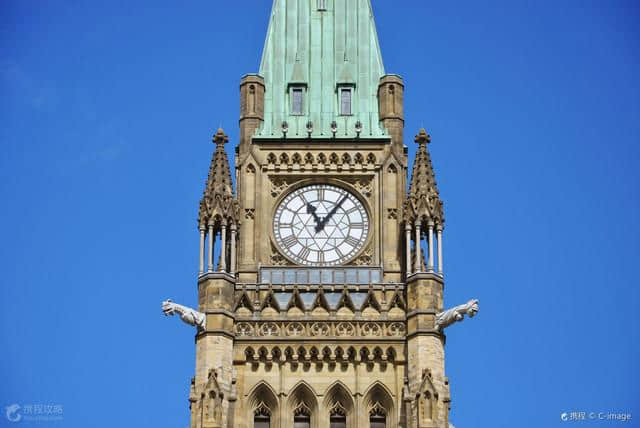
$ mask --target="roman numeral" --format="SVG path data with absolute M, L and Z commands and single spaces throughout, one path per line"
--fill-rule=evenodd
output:
M 350 223 L 349 226 L 353 229 L 363 229 L 364 227 L 364 223 Z
M 324 263 L 324 252 L 320 251 L 318 253 L 318 263 Z
M 292 235 L 291 235 L 287 237 L 283 239 L 282 238 L 282 242 L 285 247 L 289 248 L 296 244 L 297 243 L 297 239 Z
M 298 254 L 298 257 L 303 260 L 306 260 L 308 257 L 310 253 L 310 251 L 309 249 L 305 247 Z
M 346 214 L 348 215 L 354 212 L 358 211 L 358 207 L 354 207 L 345 212 L 347 213 Z
M 345 241 L 348 244 L 353 247 L 357 247 L 360 245 L 360 241 L 357 239 L 351 236 L 348 236 Z
M 318 200 L 322 201 L 323 200 L 325 199 L 324 189 L 320 188 L 317 192 L 318 192 Z

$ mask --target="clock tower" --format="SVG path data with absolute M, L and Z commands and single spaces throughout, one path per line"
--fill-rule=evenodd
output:
M 190 391 L 191 428 L 344 428 L 447 427 L 451 398 L 444 366 L 444 328 L 478 311 L 477 300 L 443 311 L 443 246 L 444 214 L 428 148 L 430 136 L 422 129 L 415 138 L 417 149 L 409 183 L 407 148 L 404 144 L 403 78 L 384 71 L 370 0 L 274 0 L 259 72 L 245 75 L 240 81 L 240 138 L 235 149 L 235 194 L 225 144 L 229 141 L 221 129 L 214 136 L 215 147 L 199 213 L 200 252 L 197 311 L 166 300 L 162 306 L 166 315 L 179 314 L 184 321 L 196 327 L 196 370 Z

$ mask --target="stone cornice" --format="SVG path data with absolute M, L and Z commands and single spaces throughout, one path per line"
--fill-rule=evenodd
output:
M 231 282 L 235 284 L 236 280 L 235 276 L 230 274 L 226 272 L 206 272 L 198 276 L 198 284 L 199 284 L 208 280 L 213 280 L 222 279 Z

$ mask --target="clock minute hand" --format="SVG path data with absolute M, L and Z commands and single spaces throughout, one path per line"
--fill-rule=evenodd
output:
M 348 199 L 345 195 L 336 205 L 321 221 L 321 226 L 320 228 L 316 227 L 316 230 L 322 230 L 324 227 L 329 218 L 331 218 L 337 211 L 344 202 Z
M 307 213 L 312 215 L 316 224 L 316 230 L 317 228 L 319 223 L 321 223 L 321 220 L 316 213 L 317 208 L 312 205 L 311 203 L 307 203 L 306 207 Z

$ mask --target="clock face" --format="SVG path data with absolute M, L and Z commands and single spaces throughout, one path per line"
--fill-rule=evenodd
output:
M 369 231 L 369 221 L 367 212 L 363 205 L 353 194 L 339 187 L 321 184 L 303 187 L 288 194 L 277 207 L 273 225 L 275 238 L 280 249 L 286 256 L 297 263 L 312 266 L 328 266 L 346 263 L 362 249 L 367 239 Z

